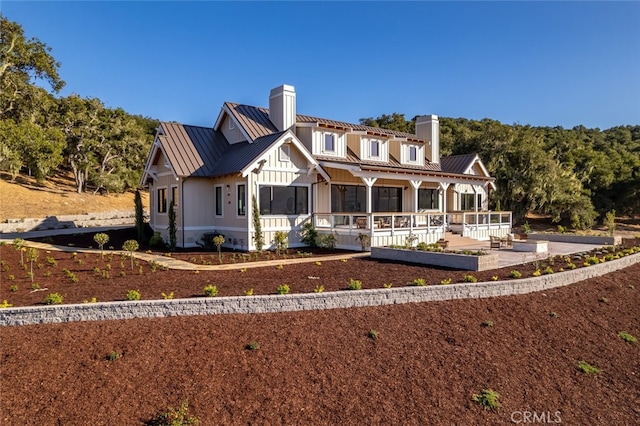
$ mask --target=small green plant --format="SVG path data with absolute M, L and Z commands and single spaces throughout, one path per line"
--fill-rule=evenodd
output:
M 115 351 L 113 351 L 106 355 L 107 360 L 112 361 L 114 361 L 118 359 L 122 356 L 119 352 Z
M 18 285 L 13 284 L 13 285 L 10 286 L 10 290 L 11 292 L 15 292 L 18 291 Z
M 39 258 L 39 252 L 36 248 L 30 247 L 29 246 L 26 253 L 27 259 L 30 263 L 30 273 L 31 281 L 33 281 L 33 265 L 35 261 Z
M 277 294 L 283 295 L 284 294 L 288 294 L 290 293 L 290 289 L 289 285 L 285 284 L 281 284 L 283 285 L 279 285 L 276 290 Z
M 531 228 L 528 222 L 529 221 L 525 221 L 525 223 L 523 225 L 523 230 L 524 234 L 529 235 L 527 234 L 531 233 Z
M 225 241 L 225 237 L 223 235 L 217 234 L 219 235 L 214 236 L 212 240 L 213 243 L 216 247 L 218 254 L 218 258 L 219 262 L 222 261 L 222 257 L 221 248 Z
M 83 303 L 97 303 L 97 298 L 95 297 L 90 298 L 92 299 L 87 299 L 83 300 Z
M 125 251 L 129 252 L 129 254 L 131 262 L 131 268 L 133 271 L 134 267 L 134 258 L 133 253 L 137 250 L 138 250 L 139 246 L 138 242 L 135 240 L 128 240 L 126 241 L 125 241 L 122 247 Z
M 318 236 L 318 233 L 311 221 L 305 222 L 302 228 L 301 235 L 301 241 L 305 244 L 310 247 L 316 247 L 317 245 L 316 240 Z
M 478 281 L 477 277 L 474 276 L 470 274 L 466 274 L 463 278 L 463 280 L 464 282 L 475 283 Z
M 319 246 L 330 250 L 334 250 L 336 246 L 337 240 L 337 239 L 336 235 L 332 234 L 324 234 L 319 237 Z
M 199 418 L 188 414 L 189 406 L 187 401 L 183 401 L 178 409 L 171 407 L 165 412 L 160 413 L 150 421 L 146 423 L 149 426 L 178 426 L 199 425 L 201 422 Z
M 383 283 L 383 288 L 389 289 L 392 288 L 393 284 L 391 283 Z
M 273 242 L 275 246 L 276 250 L 276 254 L 279 256 L 283 250 L 285 252 L 288 246 L 288 233 L 284 231 L 276 231 L 274 234 L 274 238 Z
M 368 337 L 373 340 L 377 340 L 379 338 L 379 334 L 378 331 L 371 329 L 373 330 L 369 330 L 367 334 Z
M 447 278 L 442 280 L 441 280 L 440 284 L 443 285 L 448 285 L 452 283 L 452 278 Z
M 560 316 L 555 312 L 551 312 L 550 311 L 549 316 L 553 318 L 557 318 Z
M 174 292 L 171 292 L 167 294 L 163 292 L 161 294 L 164 300 L 170 300 L 174 298 Z
M 321 261 L 317 261 L 314 263 L 318 266 L 321 266 L 322 264 L 322 262 Z
M 605 297 L 601 297 L 600 299 L 599 297 L 599 302 L 606 304 L 609 303 L 609 299 Z
M 208 285 L 204 287 L 204 292 L 205 296 L 210 297 L 214 297 L 218 295 L 218 291 L 217 286 L 213 285 Z
M 103 251 L 104 245 L 108 243 L 109 239 L 109 236 L 105 233 L 99 233 L 95 234 L 93 239 L 98 245 L 101 251 L 101 257 L 105 256 L 104 255 Z
M 348 289 L 351 290 L 361 290 L 362 286 L 362 282 L 360 280 L 350 279 L 350 281 L 348 285 Z
M 532 276 L 537 277 L 541 275 L 541 273 L 540 269 L 536 269 L 532 274 Z
M 38 290 L 40 289 L 40 285 L 36 282 L 32 283 L 31 286 L 32 290 Z
M 606 226 L 609 236 L 613 236 L 615 232 L 616 227 L 615 218 L 615 210 L 610 210 L 612 211 L 607 212 L 603 221 L 603 224 Z
M 426 282 L 424 278 L 417 278 L 413 280 L 412 283 L 413 286 L 425 286 L 426 284 Z
M 542 274 L 549 275 L 547 274 L 552 274 L 554 273 L 553 269 L 549 266 L 547 266 L 542 272 Z
M 566 267 L 567 269 L 572 270 L 576 269 L 577 266 L 573 263 L 571 262 L 566 265 Z
M 559 225 L 557 227 L 559 233 L 563 234 L 567 233 L 567 228 L 565 226 Z
M 8 308 L 13 306 L 12 304 L 8 303 L 9 302 L 5 299 L 1 304 L 0 302 L 0 308 Z
M 494 323 L 494 322 L 490 320 L 486 320 L 481 323 L 481 326 L 486 328 L 489 327 L 493 327 Z
M 252 288 L 249 289 L 244 291 L 244 295 L 247 296 L 253 296 L 254 294 L 254 289 Z
M 64 299 L 62 295 L 58 293 L 51 293 L 45 297 L 44 302 L 45 304 L 50 305 L 56 304 L 60 304 L 62 303 Z
M 20 252 L 21 259 L 19 264 L 23 265 L 24 263 L 24 259 L 23 254 L 24 250 L 25 240 L 21 238 L 15 238 L 12 243 L 15 250 Z
M 618 334 L 619 337 L 626 342 L 634 344 L 638 342 L 638 339 L 634 336 L 625 331 L 620 331 Z
M 316 293 L 320 293 L 324 292 L 324 286 L 320 285 L 318 285 L 314 288 L 314 292 Z
M 46 260 L 47 264 L 49 264 L 51 266 L 56 267 L 58 263 L 57 263 L 56 259 L 50 256 L 47 256 L 45 260 Z
M 371 238 L 369 234 L 365 233 L 359 233 L 357 237 L 356 238 L 359 242 L 361 246 L 361 251 L 365 252 L 367 247 L 370 243 Z
M 136 301 L 141 299 L 141 294 L 139 290 L 128 290 L 125 297 L 126 297 L 126 300 L 131 301 Z
M 586 374 L 599 374 L 601 371 L 601 369 L 591 365 L 585 361 L 581 360 L 582 361 L 579 361 L 577 366 L 580 371 Z
M 245 347 L 247 350 L 256 351 L 260 349 L 260 343 L 256 341 L 254 341 L 246 345 L 246 347 Z
M 499 401 L 500 396 L 498 392 L 490 389 L 485 389 L 479 394 L 473 394 L 473 401 L 477 402 L 482 405 L 485 410 L 496 410 L 500 408 L 501 404 Z

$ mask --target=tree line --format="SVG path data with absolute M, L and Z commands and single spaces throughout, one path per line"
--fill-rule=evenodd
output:
M 42 181 L 59 170 L 72 171 L 78 193 L 91 189 L 120 192 L 137 187 L 147 155 L 157 127 L 157 120 L 127 113 L 121 108 L 108 108 L 98 98 L 83 98 L 75 94 L 64 97 L 56 96 L 65 85 L 59 73 L 60 63 L 55 60 L 51 53 L 51 48 L 36 38 L 26 38 L 21 26 L 0 14 L 0 170 L 10 173 L 13 179 L 21 173 L 27 173 Z
M 527 212 L 551 215 L 555 222 L 563 222 L 579 229 L 592 227 L 598 218 L 603 219 L 606 212 L 614 210 L 620 215 L 640 214 L 640 126 L 619 126 L 604 130 L 586 128 L 580 125 L 570 129 L 559 127 L 536 127 L 518 124 L 507 125 L 491 119 L 475 120 L 440 117 L 440 147 L 442 156 L 472 153 L 478 153 L 491 175 L 496 178 L 497 190 L 491 194 L 490 205 L 493 210 L 513 210 L 515 222 L 522 223 Z M 407 121 L 403 114 L 393 113 L 375 118 L 364 118 L 360 120 L 361 124 L 411 133 L 415 133 L 415 117 Z

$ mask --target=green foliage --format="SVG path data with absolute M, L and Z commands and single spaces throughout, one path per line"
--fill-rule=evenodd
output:
M 35 248 L 31 247 L 27 249 L 26 254 L 27 259 L 30 263 L 30 272 L 29 274 L 31 278 L 32 283 L 34 275 L 33 270 L 33 264 L 39 257 L 39 251 Z
M 489 327 L 493 327 L 494 323 L 494 322 L 490 320 L 486 320 L 481 323 L 481 326 L 486 328 Z
M 174 292 L 166 293 L 162 292 L 161 295 L 165 300 L 172 300 L 174 297 Z
M 289 285 L 285 284 L 281 284 L 283 285 L 279 285 L 276 290 L 277 294 L 284 295 L 284 294 L 288 294 L 290 293 L 290 289 Z
M 499 401 L 500 396 L 498 392 L 490 389 L 485 389 L 479 394 L 474 394 L 472 398 L 474 402 L 478 402 L 486 410 L 496 410 L 500 408 L 501 404 Z
M 288 246 L 288 233 L 284 231 L 276 231 L 274 234 L 274 238 L 273 242 L 276 248 L 276 254 L 279 255 L 282 251 L 286 251 L 286 250 Z
M 94 241 L 98 244 L 101 251 L 101 254 L 103 254 L 103 249 L 105 244 L 107 244 L 109 240 L 109 236 L 105 233 L 98 233 L 94 235 Z
M 141 299 L 141 292 L 138 290 L 128 290 L 125 297 L 126 297 L 126 300 L 131 301 L 136 301 Z
M 522 273 L 516 270 L 512 270 L 510 273 L 510 277 L 513 278 L 520 278 L 522 277 Z
M 179 426 L 198 425 L 202 422 L 196 417 L 188 414 L 189 406 L 187 401 L 183 401 L 179 408 L 170 407 L 166 412 L 162 412 L 157 415 L 151 420 L 146 423 L 147 426 Z
M 452 283 L 452 278 L 447 278 L 442 280 L 441 280 L 440 284 L 443 285 L 448 285 Z
M 366 248 L 370 243 L 371 238 L 369 234 L 365 233 L 359 233 L 357 237 L 356 238 L 360 243 L 362 252 L 366 251 Z
M 612 211 L 607 212 L 603 221 L 603 223 L 606 227 L 609 235 L 612 236 L 614 235 L 616 227 L 615 218 L 615 210 L 610 210 Z
M 155 231 L 149 241 L 149 245 L 152 247 L 156 247 L 160 248 L 164 247 L 164 241 L 161 234 L 162 233 Z
M 375 330 L 371 329 L 373 330 L 369 330 L 369 331 L 367 334 L 368 337 L 373 340 L 378 340 L 379 336 L 379 332 Z
M 577 366 L 580 371 L 586 374 L 599 374 L 601 371 L 601 369 L 591 365 L 585 361 L 581 360 L 582 361 L 579 361 Z
M 135 240 L 126 240 L 123 244 L 123 250 L 128 251 L 130 254 L 131 266 L 132 271 L 134 268 L 134 258 L 133 253 L 137 250 L 138 250 L 139 246 L 138 242 Z
M 169 227 L 168 225 L 169 241 L 169 250 L 174 252 L 177 244 L 177 229 L 176 220 L 175 205 L 173 199 L 169 204 L 168 215 Z
M 64 299 L 64 298 L 61 294 L 57 293 L 51 293 L 45 297 L 44 302 L 45 304 L 49 305 L 58 304 L 62 304 Z
M 350 281 L 347 288 L 350 290 L 361 290 L 362 288 L 362 283 L 360 280 L 350 279 Z
M 412 285 L 415 286 L 425 286 L 426 284 L 426 282 L 424 278 L 417 278 L 413 280 Z
M 117 351 L 113 351 L 109 353 L 108 353 L 106 357 L 107 360 L 110 361 L 114 361 L 120 358 L 121 358 L 122 355 L 118 352 Z
M 466 274 L 463 278 L 464 283 L 465 282 L 474 283 L 478 281 L 477 277 L 474 276 L 470 274 Z
M 256 351 L 260 349 L 260 343 L 256 341 L 255 341 L 246 345 L 245 347 L 247 350 Z
M 0 309 L 3 308 L 8 308 L 14 306 L 10 303 L 9 303 L 6 299 L 1 302 L 3 303 L 0 303 Z
M 218 295 L 218 291 L 217 286 L 213 285 L 208 285 L 204 287 L 204 292 L 205 296 L 210 297 L 214 297 Z
M 314 288 L 314 292 L 316 293 L 320 293 L 324 292 L 324 286 L 320 285 L 318 285 Z
M 256 248 L 257 252 L 262 252 L 264 245 L 264 236 L 262 230 L 261 222 L 260 213 L 255 195 L 252 195 L 252 219 L 254 231 L 253 238 Z
M 309 221 L 304 223 L 301 232 L 301 241 L 305 244 L 310 247 L 317 247 L 317 243 L 318 233 L 311 221 Z
M 222 256 L 221 249 L 223 243 L 224 245 L 225 240 L 224 236 L 220 234 L 214 236 L 212 240 L 213 244 L 215 245 L 218 252 L 218 260 L 220 261 L 222 260 Z
M 332 234 L 324 234 L 319 236 L 319 246 L 323 248 L 326 248 L 330 250 L 334 250 L 335 249 L 337 240 L 336 235 Z
M 620 331 L 618 334 L 619 337 L 626 342 L 634 344 L 638 342 L 638 340 L 636 337 L 625 331 Z

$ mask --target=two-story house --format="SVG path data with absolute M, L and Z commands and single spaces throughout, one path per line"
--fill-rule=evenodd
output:
M 487 212 L 489 190 L 495 189 L 493 180 L 477 155 L 471 154 L 439 158 L 439 117 L 432 115 L 418 117 L 416 124 L 416 135 L 298 114 L 296 110 L 296 94 L 293 86 L 283 85 L 270 91 L 269 109 L 225 102 L 212 129 L 169 122 L 160 123 L 140 184 L 150 190 L 150 226 L 167 240 L 169 202 L 173 202 L 176 215 L 178 247 L 195 247 L 205 233 L 218 232 L 225 236 L 227 246 L 243 250 L 255 250 L 253 207 L 255 201 L 266 246 L 270 245 L 276 231 L 288 231 L 290 247 L 301 246 L 299 231 L 306 222 L 311 222 L 320 234 L 330 233 L 336 237 L 337 247 L 357 249 L 361 246 L 355 238 L 363 232 L 371 236 L 371 245 L 405 244 L 409 235 L 412 241 L 434 242 L 441 238 L 448 228 L 474 238 L 488 239 L 489 235 L 506 235 L 511 226 L 509 213 Z

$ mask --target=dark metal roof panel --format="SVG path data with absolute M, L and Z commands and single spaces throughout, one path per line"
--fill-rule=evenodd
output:
M 244 128 L 248 135 L 253 140 L 279 131 L 271 121 L 270 121 L 267 109 L 227 102 L 226 104 L 242 128 Z
M 229 145 L 229 147 L 216 164 L 212 176 L 218 176 L 239 173 L 259 157 L 266 151 L 281 137 L 284 132 L 277 132 L 256 139 L 253 143 L 243 142 Z
M 474 154 L 466 154 L 442 157 L 440 162 L 442 170 L 445 172 L 457 174 L 464 174 L 465 172 L 472 164 L 475 161 L 477 154 L 473 153 Z

